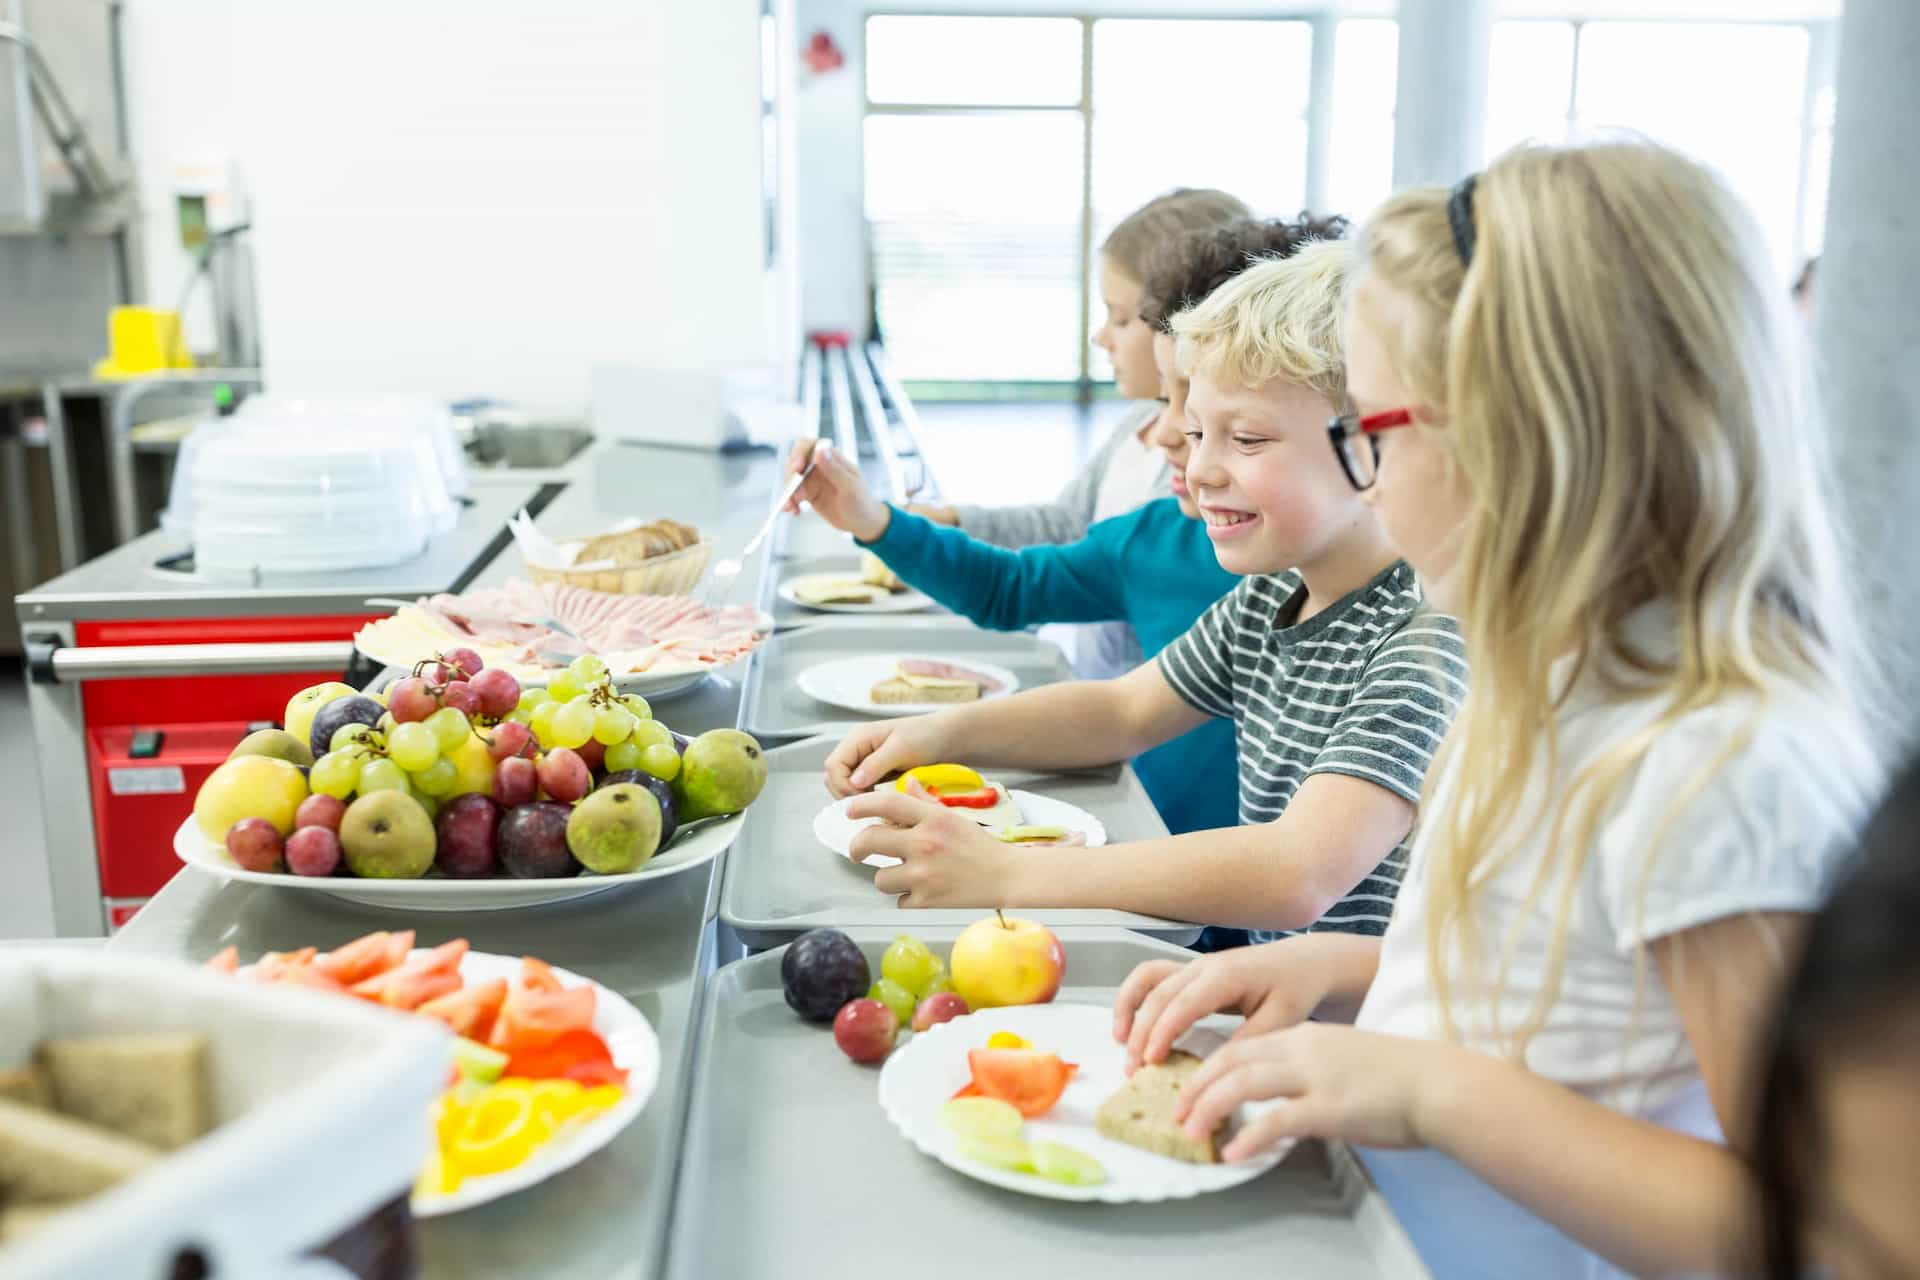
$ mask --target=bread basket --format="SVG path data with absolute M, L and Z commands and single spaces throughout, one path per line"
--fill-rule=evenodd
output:
M 691 592 L 704 573 L 711 553 L 712 542 L 703 540 L 680 550 L 643 559 L 619 560 L 599 569 L 550 568 L 528 562 L 526 566 L 531 579 L 537 583 L 551 582 L 615 594 L 683 595 Z

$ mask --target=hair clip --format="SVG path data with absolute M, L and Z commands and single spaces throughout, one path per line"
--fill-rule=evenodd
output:
M 1469 174 L 1452 189 L 1447 202 L 1447 215 L 1455 246 L 1463 266 L 1470 266 L 1475 245 L 1475 233 L 1473 217 L 1473 196 L 1478 174 Z

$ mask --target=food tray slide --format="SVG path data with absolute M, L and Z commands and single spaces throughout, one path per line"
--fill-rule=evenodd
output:
M 984 914 L 980 909 L 902 909 L 873 887 L 874 869 L 856 864 L 821 845 L 811 832 L 814 815 L 833 800 L 822 782 L 824 762 L 839 739 L 823 736 L 767 751 L 768 785 L 750 809 L 725 864 L 719 916 L 751 948 L 775 947 L 812 928 L 866 926 L 902 931 L 964 927 Z M 994 781 L 1076 805 L 1104 823 L 1110 843 L 1164 836 L 1167 830 L 1130 766 L 1059 774 L 987 769 Z M 1018 914 L 1056 927 L 1121 926 L 1183 943 L 1198 937 L 1198 926 L 1118 911 L 1021 909 Z M 1028 856 L 1045 858 L 1051 850 L 1031 849 Z
M 964 663 L 969 657 L 1010 669 L 1018 679 L 1020 691 L 1073 678 L 1071 668 L 1056 646 L 1027 634 L 993 632 L 920 618 L 877 623 L 862 618 L 768 636 L 753 656 L 742 695 L 742 728 L 762 738 L 787 739 L 844 733 L 855 726 L 897 717 L 864 714 L 817 701 L 798 688 L 799 673 L 819 663 L 856 656 L 885 655 L 948 657 Z
M 828 623 L 895 625 L 903 622 L 938 623 L 950 626 L 972 626 L 970 622 L 937 603 L 917 611 L 892 614 L 838 613 L 811 608 L 785 599 L 780 594 L 781 586 L 790 580 L 817 574 L 831 574 L 859 579 L 861 571 L 857 548 L 853 554 L 800 558 L 773 562 L 765 573 L 760 608 L 774 619 L 775 630 L 782 631 Z
M 0 1250 L 0 1273 L 12 1280 L 114 1280 L 172 1275 L 181 1250 L 197 1250 L 218 1276 L 274 1277 L 293 1274 L 299 1258 L 408 1191 L 429 1150 L 428 1106 L 445 1083 L 451 1041 L 444 1027 L 345 1000 L 248 984 L 183 963 L 156 963 L 153 959 L 23 948 L 0 952 L 0 1067 L 17 1067 L 43 1038 L 189 1032 L 206 1036 L 212 1132 L 166 1156 L 153 1168 L 64 1212 L 19 1243 Z M 411 1239 L 411 1223 L 403 1213 L 388 1226 Z
M 920 1153 L 892 1126 L 876 1099 L 879 1071 L 854 1065 L 837 1048 L 830 1027 L 801 1021 L 783 1002 L 780 974 L 781 950 L 727 965 L 709 983 L 696 1026 L 695 1068 L 665 1273 L 676 1280 L 723 1276 L 738 1280 L 835 1280 L 907 1267 L 915 1276 L 1039 1280 L 1098 1275 L 1103 1280 L 1213 1275 L 1426 1280 L 1428 1272 L 1352 1153 L 1337 1145 L 1305 1142 L 1271 1172 L 1232 1190 L 1156 1204 L 1067 1203 L 1027 1196 L 977 1182 Z M 1139 961 L 1185 956 L 1178 948 L 1113 928 L 1064 932 L 1068 982 L 1058 999 L 1101 1005 Z M 894 930 L 849 930 L 875 967 Z M 955 930 L 923 929 L 918 934 L 938 951 L 950 944 Z

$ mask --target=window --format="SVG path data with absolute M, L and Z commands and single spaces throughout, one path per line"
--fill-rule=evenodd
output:
M 1391 193 L 1394 161 L 1394 121 L 1397 87 L 1397 22 L 1388 18 L 1340 21 L 1335 32 L 1331 140 L 1329 148 L 1326 209 L 1359 219 Z

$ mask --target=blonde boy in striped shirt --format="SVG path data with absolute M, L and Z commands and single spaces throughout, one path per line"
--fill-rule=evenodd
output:
M 877 874 L 876 885 L 908 907 L 1101 907 L 1273 934 L 1314 928 L 1382 932 L 1402 875 L 1423 774 L 1466 688 L 1467 668 L 1453 620 L 1426 608 L 1409 566 L 1395 557 L 1362 494 L 1355 491 L 1328 439 L 1327 421 L 1346 405 L 1340 304 L 1352 258 L 1345 242 L 1327 242 L 1249 269 L 1173 321 L 1180 367 L 1191 376 L 1187 432 L 1195 443 L 1182 480 L 1199 501 L 1221 566 L 1248 577 L 1151 662 L 1113 680 L 1064 683 L 930 715 L 857 728 L 829 757 L 825 780 L 836 796 L 865 793 L 894 771 L 941 761 L 1047 769 L 1091 767 L 1126 759 L 1217 716 L 1236 721 L 1241 826 L 1091 849 L 1024 850 L 1004 844 L 952 810 L 891 790 L 855 799 L 849 815 L 886 819 L 855 836 L 854 854 L 884 853 L 904 861 Z

